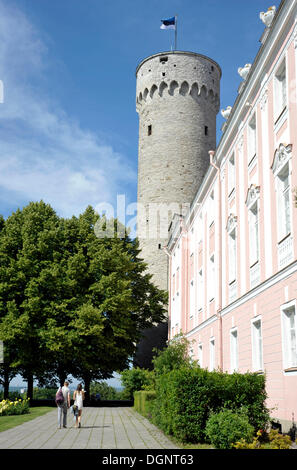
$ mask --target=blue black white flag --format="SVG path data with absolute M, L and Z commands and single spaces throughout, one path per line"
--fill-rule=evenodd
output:
M 161 29 L 171 29 L 175 30 L 176 26 L 176 18 L 174 17 L 164 20 L 161 20 L 162 24 L 160 28 Z

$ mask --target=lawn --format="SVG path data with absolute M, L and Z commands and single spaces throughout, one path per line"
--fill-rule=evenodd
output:
M 21 415 L 1 416 L 0 419 L 0 432 L 5 431 L 9 429 L 41 416 L 53 410 L 53 407 L 32 407 L 34 408 L 30 408 L 30 413 Z

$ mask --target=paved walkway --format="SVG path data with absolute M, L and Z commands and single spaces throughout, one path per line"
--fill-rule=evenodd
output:
M 89 407 L 83 409 L 81 429 L 74 428 L 73 416 L 68 413 L 67 428 L 57 429 L 57 413 L 56 409 L 42 416 L 6 431 L 0 432 L 0 449 L 123 449 L 179 449 L 161 431 L 131 408 L 95 408 Z

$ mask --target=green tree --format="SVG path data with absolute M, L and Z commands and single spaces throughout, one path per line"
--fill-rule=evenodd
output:
M 134 392 L 150 388 L 153 388 L 154 382 L 154 372 L 146 369 L 142 369 L 138 367 L 133 368 L 125 370 L 121 373 L 121 382 L 124 387 L 122 394 L 123 398 L 130 400 L 134 399 L 133 398 Z
M 113 387 L 108 385 L 106 382 L 101 381 L 99 382 L 92 382 L 90 387 L 90 391 L 91 395 L 95 395 L 99 393 L 100 395 L 100 399 L 103 400 L 117 400 L 121 399 L 122 395 L 122 391 L 118 391 Z
M 136 345 L 140 337 L 140 331 L 164 319 L 166 295 L 152 284 L 150 275 L 145 272 L 146 266 L 139 257 L 138 240 L 131 240 L 125 230 L 118 236 L 98 238 L 94 229 L 99 217 L 90 206 L 81 216 L 68 219 L 60 219 L 50 206 L 42 202 L 31 203 L 22 210 L 15 211 L 5 222 L 0 234 L 0 339 L 14 347 L 15 357 L 9 366 L 18 368 L 28 383 L 28 396 L 33 397 L 33 379 L 37 378 L 42 384 L 52 383 L 56 377 L 62 383 L 69 373 L 84 381 L 87 394 L 92 380 L 110 378 L 115 370 L 119 371 L 128 367 L 130 358 L 134 354 Z M 117 221 L 112 221 L 113 226 L 117 229 Z
M 121 236 L 117 235 L 118 224 L 116 220 L 109 222 L 114 225 L 114 237 L 97 238 L 94 228 L 99 219 L 93 208 L 89 207 L 78 219 L 72 218 L 71 223 L 76 225 L 76 235 L 72 231 L 71 254 L 68 260 L 68 277 L 73 281 L 76 305 L 72 319 L 69 324 L 73 331 L 73 357 L 74 375 L 83 380 L 87 394 L 92 380 L 105 379 L 112 377 L 113 371 L 119 371 L 128 367 L 130 358 L 135 353 L 136 345 L 140 337 L 140 331 L 156 322 L 163 320 L 165 312 L 164 306 L 167 298 L 165 292 L 160 291 L 151 283 L 151 276 L 145 273 L 146 266 L 139 257 L 140 252 L 137 240 L 131 240 L 125 230 L 121 230 Z
M 47 273 L 53 260 L 54 251 L 59 248 L 56 234 L 58 218 L 52 208 L 41 201 L 40 203 L 31 203 L 22 210 L 18 210 L 7 219 L 1 231 L 0 242 L 0 338 L 5 344 L 14 349 L 14 358 L 10 366 L 18 368 L 28 383 L 28 396 L 33 397 L 33 377 L 42 372 L 45 351 L 43 351 L 39 333 L 44 326 L 44 318 L 48 301 L 51 296 L 47 283 Z

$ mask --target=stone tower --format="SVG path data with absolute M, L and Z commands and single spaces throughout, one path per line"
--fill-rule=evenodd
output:
M 139 115 L 138 193 L 138 209 L 137 232 L 143 257 L 156 285 L 167 291 L 168 267 L 167 256 L 162 248 L 168 242 L 168 226 L 173 213 L 182 213 L 184 205 L 191 203 L 209 166 L 209 156 L 208 151 L 216 148 L 216 116 L 219 110 L 219 105 L 221 69 L 218 64 L 208 57 L 193 52 L 173 51 L 153 55 L 143 60 L 138 66 L 136 72 L 137 83 L 136 108 Z

